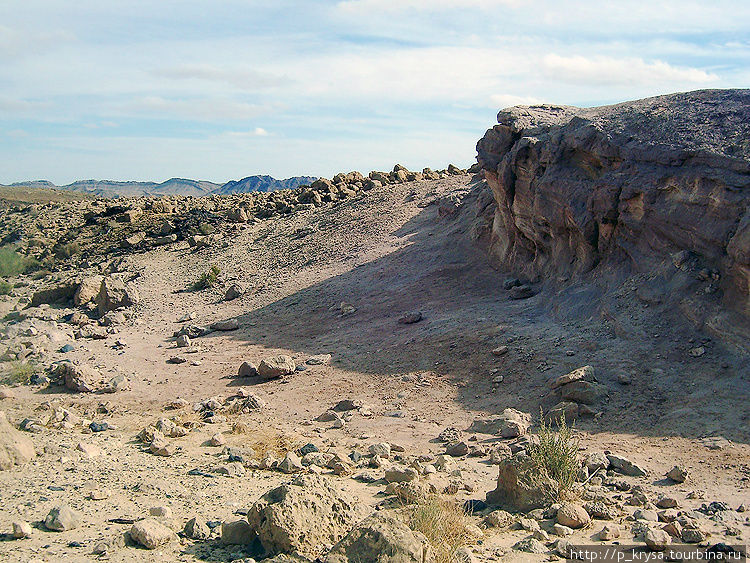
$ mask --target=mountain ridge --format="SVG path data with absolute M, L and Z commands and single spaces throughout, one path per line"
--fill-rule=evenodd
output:
M 174 177 L 162 182 L 104 180 L 86 179 L 59 186 L 47 180 L 35 180 L 11 183 L 0 187 L 19 187 L 53 189 L 89 194 L 107 198 L 171 195 L 180 195 L 201 197 L 215 194 L 222 195 L 235 193 L 264 192 L 293 188 L 316 181 L 317 177 L 307 176 L 300 176 L 283 179 L 277 179 L 268 175 L 253 175 L 237 180 L 231 180 L 223 184 L 208 181 Z

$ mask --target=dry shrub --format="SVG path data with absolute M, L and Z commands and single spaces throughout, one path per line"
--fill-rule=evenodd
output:
M 429 495 L 423 499 L 404 508 L 404 512 L 406 524 L 413 530 L 424 534 L 432 546 L 436 563 L 452 563 L 458 549 L 474 542 L 474 537 L 467 527 L 473 523 L 470 517 L 458 503 L 444 499 L 438 495 Z
M 29 384 L 32 376 L 37 372 L 37 368 L 34 364 L 22 361 L 12 361 L 8 367 L 3 377 L 4 383 L 8 384 L 19 385 L 17 384 L 25 385 Z
M 234 427 L 240 424 L 244 426 L 244 433 L 250 434 L 250 440 L 246 443 L 260 459 L 269 454 L 279 457 L 283 457 L 290 451 L 296 450 L 305 443 L 298 436 L 275 429 L 261 429 L 255 428 L 251 430 L 245 423 L 238 422 L 233 426 L 233 432 L 238 433 Z

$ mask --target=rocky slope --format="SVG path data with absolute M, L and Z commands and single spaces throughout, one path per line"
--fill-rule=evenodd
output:
M 491 241 L 493 253 L 502 264 L 531 279 L 581 277 L 604 279 L 637 273 L 648 275 L 653 300 L 679 306 L 699 325 L 746 328 L 750 308 L 750 134 L 750 90 L 710 90 L 664 96 L 610 106 L 585 109 L 561 106 L 518 106 L 499 112 L 497 124 L 477 144 L 478 157 L 496 201 Z M 741 314 L 727 321 L 723 307 Z M 748 336 L 743 331 L 736 341 Z

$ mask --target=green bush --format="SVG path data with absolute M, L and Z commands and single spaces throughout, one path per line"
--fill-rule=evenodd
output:
M 18 254 L 13 248 L 7 246 L 0 248 L 0 276 L 5 277 L 10 277 L 29 272 L 38 268 L 39 264 L 35 259 Z
M 192 286 L 193 290 L 201 290 L 213 287 L 216 283 L 220 274 L 220 269 L 216 265 L 212 265 L 209 270 L 201 274 L 199 278 Z
M 558 421 L 546 421 L 542 411 L 541 416 L 541 426 L 536 438 L 530 442 L 526 449 L 530 459 L 532 471 L 537 471 L 540 477 L 549 477 L 554 485 L 549 484 L 547 494 L 553 502 L 562 501 L 570 494 L 571 490 L 577 479 L 581 465 L 578 455 L 580 440 L 575 434 L 573 428 L 567 425 L 563 415 Z M 543 483 L 550 483 L 549 479 L 538 479 Z

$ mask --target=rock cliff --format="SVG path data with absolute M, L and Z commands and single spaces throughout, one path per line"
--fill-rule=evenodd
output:
M 706 90 L 657 97 L 614 105 L 584 109 L 566 106 L 518 106 L 500 111 L 497 124 L 477 143 L 478 160 L 497 203 L 491 234 L 491 251 L 504 265 L 532 279 L 570 277 L 588 273 L 595 276 L 636 273 L 663 276 L 666 291 L 675 272 L 707 283 L 699 290 L 716 295 L 715 299 L 747 319 L 750 307 L 750 90 Z M 682 288 L 697 289 L 683 282 Z

